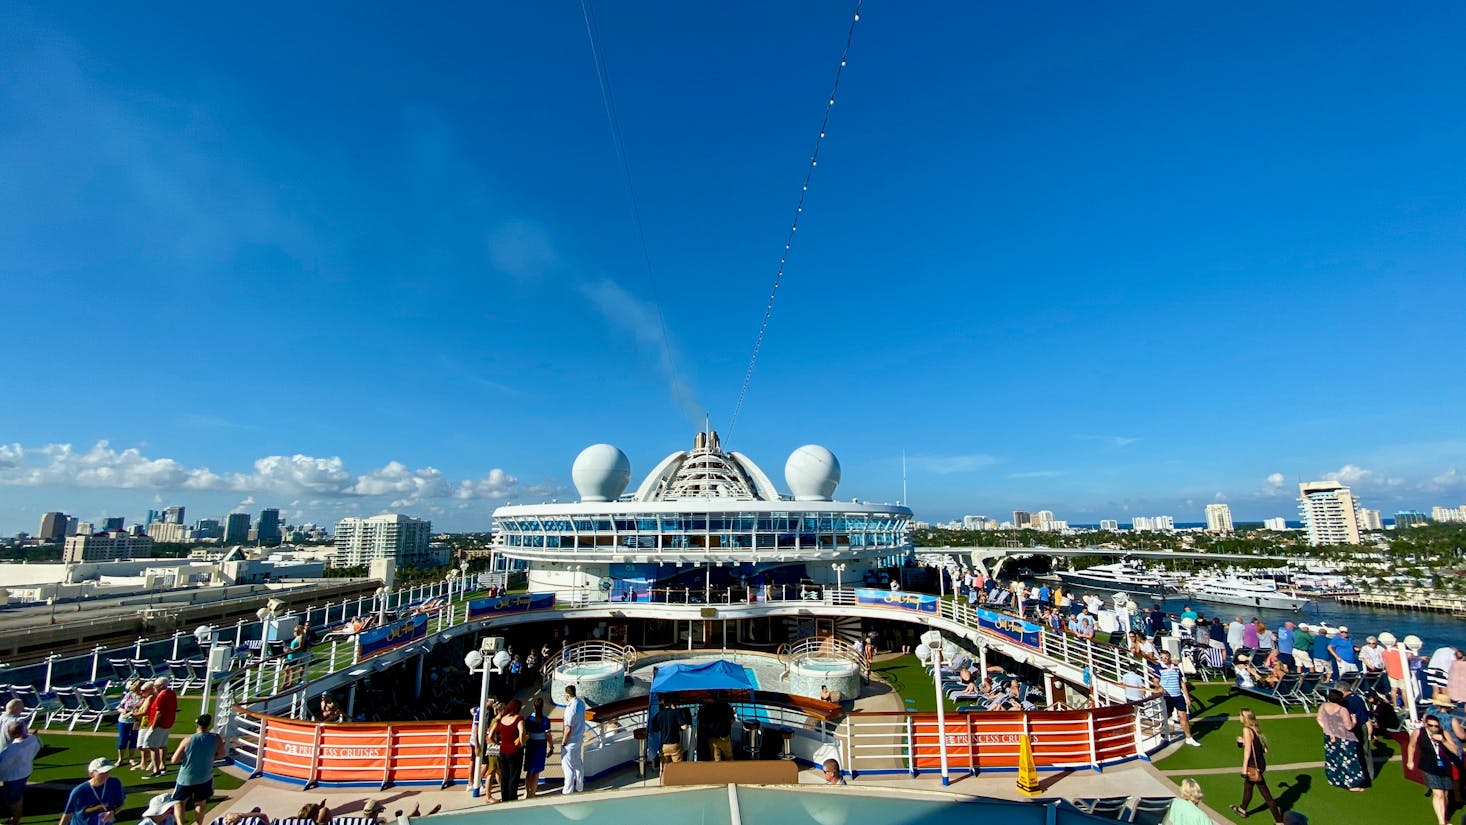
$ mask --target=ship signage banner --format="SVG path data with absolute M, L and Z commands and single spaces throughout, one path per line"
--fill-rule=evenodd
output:
M 875 589 L 864 589 L 856 588 L 854 592 L 857 604 L 886 606 L 924 613 L 937 613 L 938 598 L 934 595 Z
M 494 615 L 550 609 L 555 606 L 555 593 L 526 593 L 500 597 L 476 599 L 468 603 L 468 618 L 475 619 Z
M 985 609 L 976 609 L 976 614 L 978 626 L 989 632 L 1006 638 L 1017 643 L 1036 650 L 1040 648 L 1040 626 L 1005 614 Z
M 365 658 L 376 655 L 401 645 L 425 638 L 428 632 L 428 616 L 418 615 L 408 619 L 358 634 L 359 656 Z

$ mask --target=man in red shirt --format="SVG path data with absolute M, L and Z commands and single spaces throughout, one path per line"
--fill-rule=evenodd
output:
M 165 772 L 165 752 L 170 732 L 176 720 L 178 705 L 178 697 L 166 678 L 158 678 L 155 682 L 156 694 L 149 707 L 146 727 L 149 731 L 147 741 L 138 743 L 141 748 L 153 751 L 153 764 L 159 768 L 149 775 L 153 777 L 163 776 Z

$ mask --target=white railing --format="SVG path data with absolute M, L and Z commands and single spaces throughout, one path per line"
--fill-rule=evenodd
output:
M 639 656 L 634 647 L 601 640 L 588 640 L 569 645 L 551 656 L 541 667 L 541 672 L 547 681 L 563 662 L 574 664 L 597 662 L 613 662 L 623 665 L 628 673 Z

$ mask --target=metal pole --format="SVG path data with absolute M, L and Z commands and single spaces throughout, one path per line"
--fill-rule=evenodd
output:
M 181 634 L 181 631 L 175 630 L 172 637 L 172 647 L 171 658 L 175 660 L 178 659 L 178 651 Z
M 481 690 L 478 704 L 475 710 L 474 720 L 472 774 L 470 778 L 470 783 L 473 798 L 479 797 L 479 777 L 482 746 L 485 736 L 485 727 L 489 721 L 486 717 L 485 710 L 488 700 L 491 662 L 487 654 L 482 664 L 481 683 Z M 486 787 L 484 792 L 490 792 Z
M 205 678 L 200 708 L 202 713 L 210 713 L 209 708 L 209 704 L 213 679 L 213 674 L 211 669 L 214 656 L 214 643 L 211 641 L 209 648 L 206 654 L 206 660 L 204 668 Z
M 94 683 L 97 679 L 100 655 L 104 648 L 99 645 L 93 649 L 90 681 Z
M 44 684 L 44 692 L 50 693 L 52 689 L 52 678 L 54 661 L 59 658 L 58 654 L 52 653 L 47 656 L 46 661 L 46 674 Z
M 943 786 L 949 785 L 949 767 L 947 745 L 945 733 L 945 698 L 942 693 L 941 686 L 941 674 L 942 650 L 940 644 L 931 647 L 932 653 L 933 676 L 937 713 L 937 721 L 941 776 Z
M 422 689 L 423 674 L 425 655 L 420 654 L 417 659 L 414 696 L 421 699 Z

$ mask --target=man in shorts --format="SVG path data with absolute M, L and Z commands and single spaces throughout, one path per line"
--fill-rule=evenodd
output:
M 170 687 L 168 679 L 160 677 L 154 681 L 155 695 L 149 704 L 147 723 L 147 740 L 139 742 L 139 747 L 153 752 L 152 761 L 155 768 L 148 776 L 159 777 L 166 773 L 165 760 L 166 744 L 177 716 L 178 698 L 176 692 Z
M 214 763 L 227 755 L 223 739 L 211 731 L 212 717 L 208 713 L 198 716 L 196 723 L 196 732 L 181 743 L 173 754 L 172 763 L 181 766 L 173 794 L 174 802 L 174 818 L 178 825 L 185 825 L 185 814 L 190 805 L 194 808 L 196 825 L 203 825 L 207 804 L 214 793 L 213 783 Z
M 1184 740 L 1187 745 L 1199 747 L 1200 743 L 1193 738 L 1189 722 L 1189 689 L 1180 667 L 1173 663 L 1169 650 L 1162 650 L 1159 654 L 1158 679 L 1165 698 L 1168 711 L 1175 713 L 1184 736 Z

